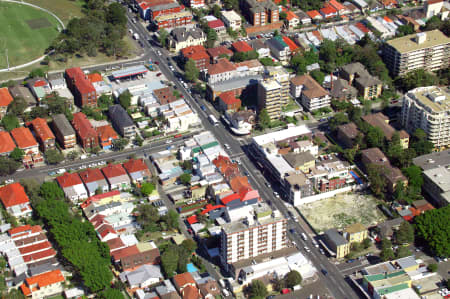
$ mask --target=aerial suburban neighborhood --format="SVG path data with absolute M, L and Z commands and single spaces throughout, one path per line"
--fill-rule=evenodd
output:
M 327 298 L 420 299 L 450 298 L 450 83 L 450 3 L 446 0 L 211 0 L 0 0 L 0 298 L 201 299 L 323 299 Z

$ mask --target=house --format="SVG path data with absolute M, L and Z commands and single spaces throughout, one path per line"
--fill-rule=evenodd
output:
M 442 11 L 444 7 L 444 1 L 442 0 L 430 0 L 426 1 L 424 9 L 425 11 L 425 18 L 428 19 L 434 16 L 438 16 Z
M 308 25 L 311 24 L 312 21 L 310 17 L 304 11 L 300 10 L 299 9 L 296 13 L 297 17 L 298 16 L 300 23 L 300 24 L 304 25 Z
M 337 259 L 338 258 L 342 258 L 346 256 L 350 253 L 350 244 L 336 229 L 332 228 L 325 231 L 324 234 L 325 241 L 329 249 L 333 251 L 335 254 Z
M 205 47 L 201 45 L 196 45 L 198 46 L 191 46 L 181 49 L 181 55 L 182 59 L 186 62 L 191 59 L 194 61 L 196 66 L 199 71 L 201 71 L 207 68 L 209 64 L 210 58 L 210 57 L 206 51 Z
M 125 109 L 121 105 L 117 104 L 116 105 L 110 106 L 108 112 L 110 118 L 113 126 L 116 131 L 125 138 L 129 138 L 134 137 L 136 133 L 136 129 L 135 125 L 133 121 Z
M 364 241 L 364 239 L 368 238 L 368 231 L 366 227 L 360 223 L 355 223 L 345 228 L 343 232 L 343 235 L 347 240 L 350 244 L 353 243 L 360 243 Z
M 81 108 L 86 106 L 91 107 L 97 107 L 97 95 L 96 90 L 92 83 L 88 79 L 82 70 L 78 67 L 74 67 L 65 70 L 65 76 L 68 88 L 72 92 L 74 96 L 75 104 Z
M 200 292 L 196 286 L 191 286 L 189 285 L 183 289 L 180 293 L 181 293 L 183 299 L 200 299 L 202 298 L 200 294 Z
M 6 113 L 9 105 L 13 100 L 13 98 L 10 93 L 8 89 L 9 88 L 4 87 L 2 88 L 0 88 L 0 120 Z
M 331 98 L 328 92 L 316 81 L 312 77 L 308 75 L 304 75 L 300 76 L 296 76 L 290 80 L 290 94 L 296 98 L 300 95 L 300 99 L 301 103 L 305 109 L 309 111 L 313 111 L 325 107 L 329 107 Z
M 407 149 L 409 145 L 409 134 L 404 130 L 396 131 L 389 123 L 389 118 L 379 111 L 378 113 L 362 116 L 361 118 L 366 122 L 372 126 L 379 128 L 382 130 L 385 137 L 388 141 L 391 141 L 394 134 L 399 133 L 400 143 L 403 149 Z
M 285 24 L 288 30 L 292 30 L 297 27 L 300 23 L 300 18 L 293 12 L 289 10 L 286 13 L 286 15 Z
M 22 149 L 25 153 L 25 154 L 22 160 L 23 163 L 26 167 L 31 166 L 37 163 L 43 162 L 43 158 L 39 152 L 39 145 L 28 128 L 24 127 L 20 127 L 12 130 L 10 133 L 16 143 L 18 148 Z
M 233 132 L 234 134 L 239 135 L 245 135 L 250 134 L 252 128 L 256 121 L 256 114 L 254 111 L 250 110 L 242 110 L 231 114 L 231 113 L 226 112 L 225 114 L 227 118 L 230 122 L 231 124 L 230 128 Z
M 305 13 L 313 20 L 311 21 L 318 21 L 323 19 L 322 15 L 320 14 L 322 13 L 318 13 L 320 12 L 316 10 L 312 10 Z
M 268 57 L 270 54 L 270 49 L 263 41 L 259 39 L 255 39 L 250 42 L 251 47 L 258 53 L 258 57 L 261 58 Z
M 123 163 L 123 166 L 127 172 L 130 177 L 132 182 L 135 183 L 139 183 L 145 180 L 147 180 L 151 178 L 151 173 L 143 159 L 129 159 L 127 162 Z
M 108 123 L 107 125 L 96 127 L 96 130 L 99 137 L 99 144 L 102 149 L 109 149 L 113 147 L 114 140 L 117 140 L 119 137 L 117 133 L 114 130 Z
M 213 30 L 218 34 L 223 34 L 226 32 L 226 28 L 224 23 L 221 20 L 217 19 L 208 22 L 208 27 Z
M 327 4 L 328 5 L 332 7 L 337 11 L 340 16 L 342 16 L 346 14 L 349 14 L 350 12 L 346 7 L 337 1 L 335 0 L 329 0 Z
M 376 77 L 368 73 L 368 72 L 362 64 L 358 62 L 354 63 L 348 64 L 342 67 L 340 72 L 342 77 L 348 81 L 350 85 L 354 85 L 358 89 L 359 95 L 363 97 L 366 100 L 376 98 L 380 96 L 382 92 L 382 82 Z
M 93 148 L 97 147 L 99 139 L 98 138 L 98 134 L 84 113 L 78 112 L 73 114 L 73 118 L 72 123 L 73 127 L 75 130 L 79 141 L 81 145 L 84 149 Z
M 273 56 L 280 61 L 285 62 L 289 60 L 291 54 L 290 47 L 286 44 L 281 36 L 276 36 L 266 41 L 266 43 L 268 46 Z
M 38 299 L 50 297 L 57 295 L 62 293 L 64 289 L 63 283 L 66 281 L 60 269 L 51 271 L 43 273 L 38 275 L 26 278 L 24 282 L 20 287 L 24 295 L 33 299 Z
M 36 99 L 30 91 L 29 89 L 21 85 L 16 85 L 14 86 L 9 88 L 9 91 L 13 98 L 20 98 L 24 99 L 27 105 L 27 106 L 24 111 L 25 112 L 30 112 L 34 106 L 35 108 L 37 104 L 38 103 Z
M 189 28 L 181 27 L 179 28 L 175 28 L 172 30 L 168 39 L 168 46 L 170 50 L 177 52 L 182 49 L 191 46 L 201 45 L 205 43 L 207 39 L 206 35 L 201 28 Z
M 51 74 L 53 75 L 49 75 L 48 78 L 49 83 L 52 90 L 53 91 L 67 88 L 67 85 L 64 78 L 61 74 Z
M 153 94 L 156 99 L 161 105 L 165 105 L 172 102 L 177 101 L 178 99 L 174 94 L 174 89 L 170 87 L 166 87 L 162 88 L 153 90 Z
M 324 7 L 319 10 L 320 14 L 326 19 L 337 17 L 338 13 L 337 10 L 330 5 Z
M 76 145 L 76 135 L 74 130 L 64 114 L 58 114 L 53 116 L 52 129 L 56 136 L 56 139 L 61 146 L 65 149 L 72 148 Z
M 93 168 L 89 168 L 85 170 L 78 173 L 81 179 L 86 187 L 89 196 L 94 196 L 98 190 L 101 194 L 108 191 L 108 184 L 104 176 L 100 170 L 101 169 Z
M 136 288 L 142 289 L 160 282 L 163 278 L 163 275 L 161 273 L 160 266 L 156 265 L 143 265 L 132 271 L 125 271 L 120 274 L 120 278 L 123 282 L 127 282 L 131 289 L 138 289 Z
M 354 144 L 354 141 L 356 138 L 360 133 L 360 132 L 355 124 L 356 123 L 350 122 L 352 123 L 345 124 L 338 126 L 337 131 L 337 138 L 342 145 L 346 148 L 353 148 Z
M 232 57 L 233 53 L 231 50 L 224 46 L 217 46 L 219 47 L 210 48 L 206 50 L 211 59 L 211 63 L 217 63 L 220 58 L 228 58 L 228 59 Z
M 227 27 L 228 27 L 235 31 L 239 31 L 240 30 L 242 21 L 241 16 L 234 11 L 233 10 L 227 11 L 223 10 L 225 11 L 221 11 L 221 18 L 226 26 Z
M 160 263 L 160 253 L 158 248 L 154 248 L 145 250 L 141 250 L 138 246 L 138 252 L 125 256 L 120 259 L 120 264 L 123 271 L 130 271 L 135 269 L 140 266 L 145 265 L 155 265 Z
M 73 202 L 78 202 L 84 199 L 88 198 L 88 193 L 80 177 L 77 173 L 70 173 L 66 172 L 61 176 L 57 177 L 56 180 L 58 184 L 63 190 L 66 197 Z M 95 194 L 95 189 L 94 192 Z
M 31 91 L 34 96 L 37 100 L 37 101 L 41 101 L 46 95 L 51 93 L 51 88 L 49 83 L 45 78 L 37 77 L 38 78 L 33 78 L 27 81 L 27 84 L 26 84 Z
M 189 286 L 194 287 L 196 287 L 196 283 L 194 279 L 190 273 L 189 272 L 185 272 L 187 273 L 178 274 L 173 277 L 173 283 L 177 291 L 182 294 L 183 289 Z
M 235 65 L 225 58 L 221 58 L 214 64 L 209 65 L 206 69 L 204 73 L 205 78 L 208 83 L 212 84 L 229 80 L 237 76 L 236 68 Z
M 292 55 L 293 55 L 300 51 L 300 47 L 293 41 L 288 37 L 287 36 L 283 36 L 282 38 L 285 43 L 289 46 L 289 49 Z
M 219 95 L 217 103 L 219 111 L 225 112 L 226 111 L 231 110 L 235 112 L 239 110 L 241 106 L 241 100 L 235 97 L 234 93 L 229 91 L 221 94 Z
M 381 4 L 383 5 L 384 9 L 393 9 L 397 7 L 398 3 L 396 0 L 381 0 Z
M 48 125 L 46 120 L 42 118 L 37 118 L 32 121 L 27 123 L 27 126 L 32 128 L 35 136 L 40 145 L 40 149 L 44 152 L 48 149 L 54 149 L 55 147 L 55 137 L 53 133 L 50 129 Z
M 214 279 L 209 279 L 209 280 L 203 283 L 198 283 L 198 288 L 203 298 L 208 299 L 214 299 L 220 296 L 220 288 L 217 282 L 218 281 L 212 280 Z
M 16 147 L 16 145 L 13 140 L 9 132 L 5 131 L 0 131 L 0 155 L 2 156 L 9 155 Z
M 348 81 L 341 78 L 337 78 L 337 79 L 332 78 L 330 84 L 330 94 L 333 99 L 336 99 L 342 101 L 351 101 L 352 99 L 356 99 L 358 92 L 356 88 L 350 85 Z
M 130 187 L 131 183 L 130 179 L 126 172 L 126 171 L 122 166 L 121 164 L 108 164 L 108 165 L 102 168 L 101 170 L 106 178 L 108 182 L 110 189 L 113 190 L 117 189 L 122 190 L 127 189 Z
M 237 41 L 233 43 L 232 44 L 232 48 L 233 48 L 235 52 L 242 53 L 250 52 L 254 50 L 252 48 L 247 42 L 243 41 Z
M 24 189 L 20 183 L 13 183 L 5 186 L 0 187 L 0 199 L 6 211 L 11 215 L 18 218 L 21 217 L 27 217 L 31 216 L 32 212 L 32 208 L 31 208 L 29 199 Z

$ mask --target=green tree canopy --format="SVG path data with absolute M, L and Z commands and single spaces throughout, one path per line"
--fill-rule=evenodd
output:
M 199 71 L 196 66 L 195 61 L 191 59 L 190 59 L 186 62 L 185 67 L 185 77 L 187 81 L 194 82 L 198 79 L 199 75 Z
M 60 200 L 64 199 L 64 193 L 63 191 L 55 181 L 48 181 L 50 182 L 45 182 L 41 185 L 39 190 L 39 194 L 43 199 L 48 200 Z
M 113 141 L 113 146 L 115 150 L 120 151 L 124 150 L 127 145 L 128 145 L 129 141 L 128 139 L 124 138 L 118 138 Z
M 98 298 L 103 299 L 123 299 L 124 297 L 123 293 L 118 289 L 112 288 L 108 288 L 102 291 L 98 294 Z
M 259 114 L 258 117 L 258 126 L 261 130 L 265 130 L 266 128 L 270 127 L 271 123 L 271 120 L 269 115 L 266 109 L 262 109 Z
M 440 82 L 436 75 L 428 72 L 423 69 L 418 69 L 408 73 L 403 77 L 396 80 L 396 85 L 405 92 L 418 87 L 423 86 L 429 86 L 436 85 Z
M 6 130 L 10 132 L 11 131 L 15 128 L 17 128 L 20 126 L 18 118 L 14 115 L 10 114 L 6 114 L 1 120 L 1 122 L 3 126 Z
M 197 249 L 197 244 L 194 240 L 190 239 L 185 239 L 181 244 L 181 246 L 185 248 L 187 252 L 192 253 Z
M 14 160 L 20 162 L 22 161 L 24 154 L 25 156 L 25 151 L 17 147 L 10 153 L 10 157 Z
M 400 224 L 399 228 L 396 232 L 396 241 L 398 244 L 413 243 L 414 241 L 414 228 L 409 222 L 405 221 Z
M 339 112 L 338 112 L 329 120 L 328 124 L 330 128 L 330 130 L 334 132 L 335 131 L 337 130 L 337 127 L 343 124 L 349 123 L 349 119 L 347 115 L 345 113 Z
M 153 225 L 160 220 L 160 216 L 158 211 L 156 207 L 152 205 L 148 204 L 140 204 L 142 205 L 138 205 L 136 209 L 137 215 L 136 219 L 137 223 L 141 226 L 144 231 L 150 231 L 152 226 Z
M 16 116 L 21 117 L 23 116 L 26 108 L 27 108 L 27 104 L 25 100 L 21 97 L 16 97 L 8 106 L 8 110 L 7 108 L 8 113 L 9 113 Z
M 7 157 L 0 157 L 0 174 L 1 176 L 10 175 L 14 173 L 21 165 L 21 163 Z
M 158 31 L 159 37 L 158 35 L 158 40 L 162 47 L 165 47 L 166 45 L 167 38 L 169 35 L 168 31 L 165 29 L 163 28 Z
M 64 156 L 61 152 L 56 149 L 49 149 L 45 151 L 44 155 L 46 159 L 46 161 L 50 164 L 57 164 L 64 160 Z
M 141 184 L 141 188 L 140 189 L 141 193 L 145 196 L 149 196 L 153 191 L 154 189 L 155 191 L 155 187 L 152 183 L 146 182 L 145 182 Z
M 254 298 L 255 297 L 260 296 L 258 297 L 264 298 L 269 294 L 265 285 L 262 281 L 258 280 L 253 280 L 249 287 L 249 292 L 250 296 Z
M 127 90 L 126 91 L 121 94 L 120 94 L 119 98 L 119 102 L 122 107 L 126 110 L 131 106 L 131 97 L 132 97 L 131 93 Z
M 431 153 L 434 147 L 433 142 L 432 144 L 429 140 L 428 142 L 427 136 L 424 130 L 420 129 L 416 129 L 411 139 L 410 144 L 411 148 L 413 148 L 418 156 L 427 154 Z
M 370 187 L 373 193 L 377 196 L 382 196 L 385 191 L 386 185 L 386 181 L 384 177 L 383 178 L 383 174 L 385 171 L 385 166 L 381 165 L 373 164 L 369 164 L 367 167 L 368 178 L 370 182 Z
M 190 183 L 191 179 L 191 175 L 188 173 L 183 173 L 179 178 L 181 183 L 185 185 L 188 185 Z
M 297 285 L 298 285 L 302 282 L 302 278 L 299 272 L 295 270 L 291 270 L 285 277 L 286 285 L 288 288 L 292 288 Z

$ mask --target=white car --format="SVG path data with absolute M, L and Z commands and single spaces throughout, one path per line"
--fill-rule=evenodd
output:
M 311 251 L 306 245 L 304 248 L 306 252 L 311 252 Z
M 228 144 L 224 144 L 224 146 L 226 149 L 230 149 L 231 148 Z
M 166 141 L 166 144 L 169 144 L 173 142 L 170 138 L 169 140 Z

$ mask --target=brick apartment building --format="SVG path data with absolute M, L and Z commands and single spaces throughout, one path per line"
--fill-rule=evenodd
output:
M 198 46 L 192 46 L 185 48 L 181 50 L 181 55 L 185 61 L 191 59 L 194 61 L 197 68 L 200 71 L 207 68 L 210 62 L 210 57 L 206 51 L 205 47 L 201 45 L 196 45 Z
M 84 113 L 78 112 L 73 115 L 72 124 L 76 132 L 79 141 L 81 145 L 84 149 L 89 148 L 93 148 L 98 146 L 98 134 Z
M 164 28 L 168 29 L 185 26 L 191 24 L 193 16 L 190 12 L 186 10 L 184 6 L 172 0 L 146 0 L 142 1 L 138 1 L 139 8 L 141 17 L 145 20 L 149 21 L 158 29 Z
M 247 0 L 243 2 L 243 7 L 246 14 L 250 23 L 254 26 L 263 26 L 269 23 L 274 23 L 279 21 L 279 8 L 275 3 L 270 0 L 263 1 L 251 0 Z
M 95 88 L 84 73 L 78 66 L 74 68 L 66 69 L 65 76 L 67 83 L 68 87 L 71 91 L 74 96 L 75 104 L 80 107 L 97 107 L 97 94 Z

